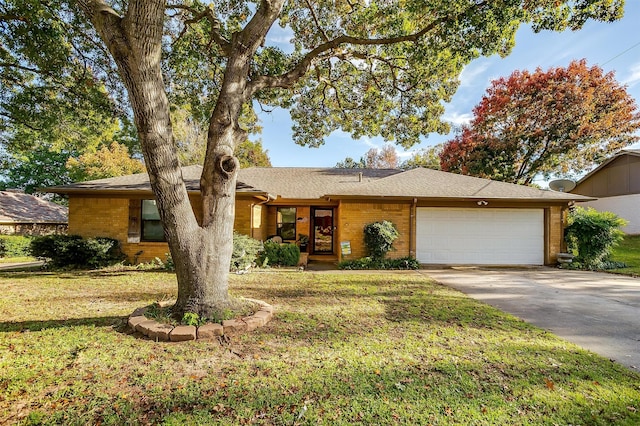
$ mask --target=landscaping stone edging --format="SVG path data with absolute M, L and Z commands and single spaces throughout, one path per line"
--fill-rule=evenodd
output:
M 153 340 L 177 342 L 196 340 L 206 340 L 225 335 L 234 335 L 254 330 L 265 325 L 272 319 L 274 312 L 273 306 L 259 300 L 245 299 L 259 304 L 259 309 L 252 315 L 245 317 L 223 321 L 222 324 L 212 323 L 207 323 L 199 327 L 186 325 L 173 326 L 169 324 L 160 323 L 145 316 L 146 307 L 137 309 L 129 316 L 128 325 L 135 331 L 139 332 Z

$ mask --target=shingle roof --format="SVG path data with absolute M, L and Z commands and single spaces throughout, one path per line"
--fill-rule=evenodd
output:
M 359 196 L 368 197 L 390 197 L 446 199 L 499 199 L 541 201 L 586 201 L 590 198 L 571 194 L 502 182 L 423 168 L 417 168 L 373 182 L 350 188 L 337 192 L 332 192 L 325 195 L 333 197 Z
M 29 194 L 7 191 L 0 191 L 0 222 L 5 223 L 67 223 L 68 219 L 68 208 L 42 199 Z
M 389 197 L 412 198 L 474 199 L 514 199 L 548 201 L 585 201 L 591 198 L 571 194 L 558 192 L 427 169 L 415 169 L 407 171 L 392 169 L 348 169 L 326 168 L 274 168 L 242 168 L 239 173 L 237 188 L 238 192 L 262 194 L 288 199 L 319 199 L 328 196 L 336 198 L 345 197 Z M 46 192 L 68 193 L 92 191 L 123 192 L 128 191 L 151 191 L 147 174 L 139 174 L 48 188 Z M 183 174 L 188 190 L 196 192 L 199 188 L 199 180 L 202 170 L 202 166 L 191 166 L 183 168 Z
M 150 192 L 151 188 L 147 172 L 131 175 L 95 180 L 45 188 L 43 190 L 47 192 L 64 194 L 91 191 L 97 191 L 113 193 L 137 191 L 142 192 Z M 199 183 L 202 172 L 202 166 L 198 165 L 187 166 L 182 168 L 183 178 L 188 191 L 199 191 L 200 183 Z M 255 188 L 239 183 L 237 186 L 237 191 L 242 192 L 262 192 Z
M 374 182 L 402 172 L 401 170 L 387 169 L 348 169 L 326 168 L 250 168 L 240 170 L 238 181 L 250 186 L 262 189 L 272 195 L 290 199 L 318 199 L 331 192 L 341 191 L 359 187 L 366 183 Z

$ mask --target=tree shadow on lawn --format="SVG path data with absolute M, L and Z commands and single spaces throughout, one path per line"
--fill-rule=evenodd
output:
M 74 280 L 90 278 L 119 277 L 135 275 L 154 274 L 164 274 L 175 277 L 175 272 L 170 271 L 163 269 L 138 270 L 133 268 L 129 269 L 116 269 L 112 270 L 106 269 L 91 270 L 81 269 L 59 270 L 34 269 L 32 270 L 0 270 L 0 278 L 8 278 L 21 279 L 37 277 L 58 277 L 67 280 Z
M 92 326 L 99 327 L 111 326 L 118 331 L 127 332 L 127 317 L 115 316 L 103 316 L 105 317 L 81 318 L 62 319 L 35 321 L 9 322 L 0 322 L 0 332 L 23 332 L 28 331 L 33 332 L 53 329 Z

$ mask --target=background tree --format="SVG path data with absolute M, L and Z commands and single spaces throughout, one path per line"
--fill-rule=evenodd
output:
M 379 136 L 407 147 L 419 141 L 420 135 L 448 131 L 448 125 L 440 120 L 445 102 L 450 100 L 458 85 L 458 76 L 465 65 L 481 55 L 507 54 L 513 45 L 515 33 L 521 23 L 530 23 L 535 30 L 579 28 L 589 19 L 614 20 L 622 16 L 623 0 L 543 1 L 485 0 L 423 1 L 344 1 L 290 2 L 271 0 L 202 3 L 198 0 L 168 4 L 162 0 L 107 1 L 103 0 L 56 0 L 43 6 L 33 0 L 33 4 L 64 23 L 58 27 L 65 37 L 75 37 L 62 54 L 57 75 L 66 75 L 78 65 L 84 65 L 110 91 L 125 88 L 155 197 L 176 268 L 179 291 L 175 309 L 178 313 L 192 312 L 205 316 L 234 305 L 228 293 L 228 271 L 231 257 L 236 182 L 239 165 L 235 149 L 248 137 L 240 122 L 244 110 L 257 102 L 266 107 L 281 106 L 289 108 L 294 122 L 294 139 L 302 145 L 317 146 L 330 133 L 339 128 L 355 136 Z M 181 105 L 189 103 L 194 114 L 208 118 L 207 145 L 200 185 L 202 200 L 201 221 L 196 220 L 181 173 L 171 120 L 171 105 Z M 14 1 L 5 4 L 1 19 L 33 26 L 40 34 L 46 31 L 36 15 L 20 20 L 30 0 Z M 291 29 L 293 52 L 288 54 L 264 42 L 275 21 Z M 108 79 L 119 75 L 121 85 L 110 86 Z M 115 65 L 118 73 L 97 72 Z M 30 57 L 20 63 L 20 67 L 31 64 Z M 48 50 L 35 46 L 46 58 Z M 0 30 L 11 33 L 7 25 Z
M 367 168 L 382 169 L 394 169 L 398 167 L 398 155 L 395 147 L 389 144 L 385 144 L 382 149 L 372 148 L 365 154 L 365 159 Z
M 143 163 L 139 159 L 131 158 L 127 147 L 116 142 L 112 142 L 110 146 L 104 146 L 94 152 L 88 152 L 83 154 L 76 158 L 71 156 L 66 162 L 65 166 L 69 171 L 70 178 L 75 182 L 92 180 L 138 173 L 142 173 L 146 170 Z
M 613 73 L 605 74 L 599 66 L 589 67 L 582 61 L 572 61 L 567 68 L 538 69 L 534 72 L 516 71 L 511 76 L 493 81 L 486 94 L 475 108 L 473 121 L 454 139 L 446 143 L 440 157 L 443 170 L 516 183 L 530 184 L 537 175 L 547 177 L 582 172 L 624 147 L 640 139 L 635 133 L 640 127 L 640 117 L 634 100 L 615 79 Z
M 345 158 L 345 160 L 337 163 L 335 167 L 338 168 L 361 168 L 384 169 L 393 169 L 398 167 L 398 154 L 394 146 L 387 143 L 381 150 L 375 147 L 370 148 L 361 159 L 357 162 L 350 157 Z
M 336 164 L 335 168 L 347 168 L 352 169 L 363 168 L 367 168 L 366 162 L 364 158 L 362 157 L 356 162 L 353 158 L 349 157 L 346 157 L 345 160 L 341 161 Z
M 443 149 L 443 144 L 440 144 L 419 150 L 413 154 L 410 158 L 401 163 L 400 168 L 406 170 L 421 167 L 437 170 L 441 170 L 440 161 L 440 155 Z
M 254 141 L 247 139 L 243 142 L 239 143 L 236 149 L 236 155 L 240 168 L 257 167 L 271 167 L 271 162 L 267 151 L 264 149 L 260 140 Z
M 3 180 L 0 183 L 0 189 L 14 188 L 21 189 L 30 194 L 35 194 L 39 188 L 50 186 L 69 184 L 73 182 L 66 168 L 66 164 L 73 153 L 64 150 L 60 151 L 52 150 L 50 146 L 46 145 L 41 145 L 24 154 L 16 155 L 7 155 L 2 162 L 2 166 L 5 171 Z

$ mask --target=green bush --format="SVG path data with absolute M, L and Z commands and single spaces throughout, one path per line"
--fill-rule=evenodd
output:
M 29 237 L 17 235 L 0 235 L 0 257 L 22 257 L 30 255 L 30 248 L 31 238 Z
M 300 250 L 298 246 L 294 244 L 282 244 L 272 241 L 266 241 L 263 246 L 264 247 L 263 251 L 260 255 L 260 261 L 262 265 L 283 266 L 295 266 L 298 264 L 300 257 Z
M 592 208 L 577 207 L 569 214 L 567 227 L 565 231 L 565 237 L 569 250 L 576 256 L 574 260 L 575 265 L 587 269 L 606 269 L 609 264 L 608 258 L 611 253 L 611 249 L 624 238 L 624 233 L 619 229 L 626 225 L 627 221 L 610 212 L 600 212 Z
M 407 257 L 396 259 L 376 259 L 372 257 L 365 257 L 359 259 L 342 261 L 338 265 L 338 269 L 353 270 L 414 270 L 419 268 L 419 263 L 414 257 Z
M 118 241 L 114 239 L 105 237 L 100 237 L 85 239 L 76 235 L 50 235 L 33 238 L 30 248 L 33 256 L 48 259 L 48 263 L 54 267 L 97 268 L 120 262 L 124 257 L 120 249 Z
M 256 262 L 259 254 L 263 247 L 261 242 L 246 235 L 234 232 L 233 237 L 233 249 L 231 261 L 231 271 L 238 271 L 247 269 Z
M 370 256 L 375 259 L 383 259 L 388 252 L 392 249 L 392 244 L 397 238 L 399 234 L 393 223 L 386 221 L 382 221 L 368 224 L 364 227 L 364 242 L 369 251 Z

